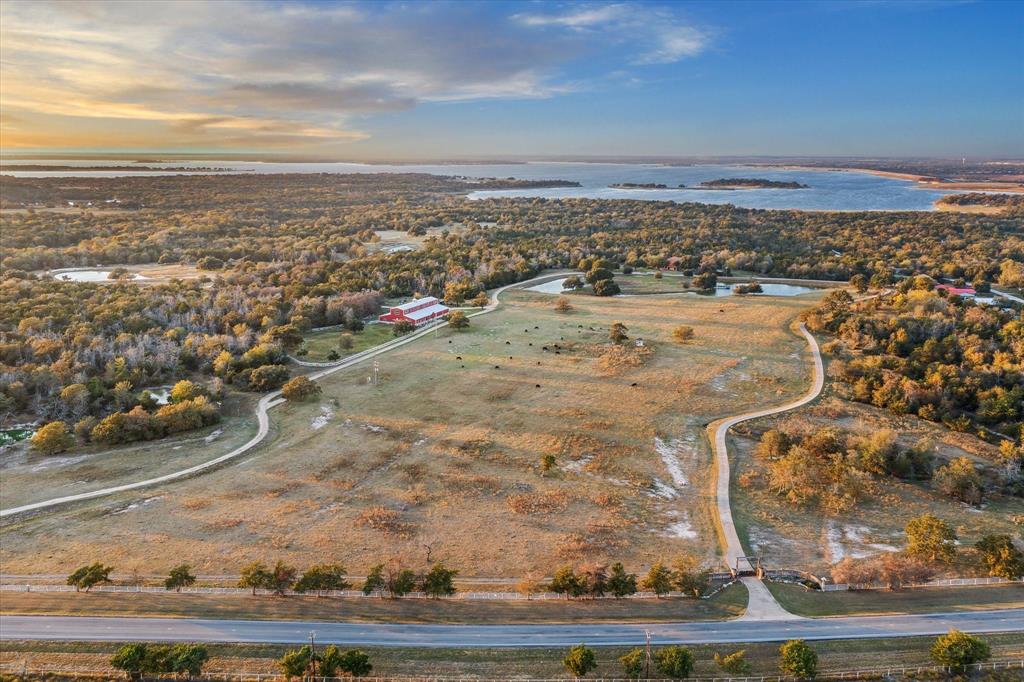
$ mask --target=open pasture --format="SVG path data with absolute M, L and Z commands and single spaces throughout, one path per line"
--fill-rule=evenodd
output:
M 271 412 L 274 431 L 266 443 L 224 468 L 167 486 L 109 497 L 8 523 L 0 556 L 7 572 L 62 572 L 89 560 L 103 559 L 121 571 L 159 572 L 186 560 L 200 573 L 231 573 L 250 561 L 282 558 L 301 566 L 340 560 L 355 574 L 395 556 L 414 568 L 442 559 L 468 576 L 547 575 L 560 564 L 623 561 L 630 570 L 642 571 L 653 562 L 685 551 L 717 564 L 704 425 L 715 418 L 786 400 L 804 390 L 810 377 L 805 343 L 790 331 L 791 321 L 815 299 L 600 298 L 574 295 L 571 312 L 556 312 L 551 295 L 508 291 L 498 311 L 474 318 L 466 331 L 443 329 L 380 357 L 379 381 L 373 385 L 369 361 L 322 379 L 323 395 L 314 402 L 284 405 Z M 608 329 L 614 320 L 626 324 L 630 340 L 618 347 L 608 342 Z M 683 345 L 673 340 L 672 329 L 680 323 L 694 327 L 695 338 Z M 543 455 L 555 456 L 550 471 L 542 471 Z

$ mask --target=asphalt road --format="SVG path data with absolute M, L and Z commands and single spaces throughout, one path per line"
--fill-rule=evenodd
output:
M 794 638 L 811 640 L 935 636 L 954 628 L 973 633 L 1024 632 L 1024 608 L 991 611 L 939 614 L 762 621 L 734 621 L 690 623 L 557 624 L 537 625 L 449 625 L 291 621 L 251 621 L 157 618 L 24 616 L 0 616 L 0 640 L 117 641 L 184 641 L 218 643 L 264 643 L 297 644 L 307 642 L 312 631 L 318 642 L 370 646 L 453 648 L 484 647 L 564 647 L 582 642 L 596 646 L 643 644 L 647 630 L 655 643 L 679 643 L 702 644 L 781 641 Z

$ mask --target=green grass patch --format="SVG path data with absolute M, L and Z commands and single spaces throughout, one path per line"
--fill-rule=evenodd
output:
M 833 616 L 970 611 L 988 609 L 1024 607 L 1024 585 L 992 585 L 986 586 L 911 588 L 899 591 L 875 590 L 828 592 L 809 590 L 797 585 L 765 582 L 776 599 L 788 610 L 799 615 L 818 617 Z
M 347 332 L 339 328 L 310 332 L 305 335 L 303 346 L 308 353 L 300 358 L 312 362 L 323 362 L 328 361 L 328 355 L 333 349 L 342 358 L 368 349 L 381 344 L 394 338 L 391 325 L 385 324 L 369 324 L 364 327 L 363 331 L 356 333 Z M 349 349 L 342 348 L 341 339 L 343 335 L 349 335 L 353 342 L 353 346 Z

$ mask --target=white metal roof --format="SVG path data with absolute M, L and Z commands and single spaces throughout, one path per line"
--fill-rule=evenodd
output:
M 426 308 L 405 313 L 404 316 L 415 321 L 429 317 L 432 315 L 448 313 L 449 309 L 445 306 L 440 304 L 436 304 Z
M 429 296 L 418 299 L 396 306 L 392 306 L 393 309 L 401 310 L 403 313 L 412 308 L 426 304 L 438 304 L 439 302 L 436 297 Z

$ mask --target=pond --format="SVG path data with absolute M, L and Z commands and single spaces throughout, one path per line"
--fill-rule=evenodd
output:
M 111 270 L 83 269 L 66 269 L 64 270 L 56 270 L 46 273 L 52 275 L 55 279 L 74 282 L 106 282 L 111 281 L 109 277 Z M 123 278 L 129 280 L 142 280 L 147 278 L 136 273 L 129 273 Z
M 27 439 L 34 435 L 35 431 L 35 425 L 19 425 L 6 429 L 0 430 L 0 447 L 7 446 Z
M 745 294 L 749 296 L 763 295 L 788 297 L 796 296 L 813 292 L 818 290 L 812 287 L 775 283 L 759 282 L 763 292 L 759 294 Z M 526 288 L 525 290 L 548 294 L 556 294 L 569 293 L 562 286 L 563 278 L 557 278 Z M 724 297 L 734 295 L 734 288 L 741 284 L 719 284 L 713 292 L 714 297 Z M 665 293 L 692 293 L 698 296 L 698 292 L 692 291 L 664 292 Z M 634 294 L 638 295 L 651 295 L 649 294 Z M 713 295 L 711 294 L 699 294 L 703 295 Z

